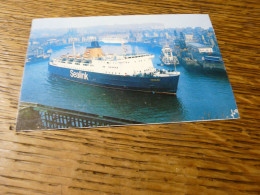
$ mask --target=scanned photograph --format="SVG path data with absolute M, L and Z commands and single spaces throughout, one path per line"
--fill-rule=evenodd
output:
M 33 130 L 58 129 L 153 124 L 228 119 L 239 118 L 238 110 L 213 28 L 209 16 L 204 14 L 189 14 L 185 15 L 148 15 L 59 18 L 33 19 L 25 64 L 16 127 L 16 131 Z

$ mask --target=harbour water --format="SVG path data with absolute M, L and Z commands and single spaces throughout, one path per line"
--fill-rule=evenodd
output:
M 128 91 L 124 91 L 86 85 L 65 80 L 55 77 L 48 72 L 48 61 L 43 61 L 32 63 L 25 66 L 22 88 L 21 101 L 34 103 L 95 114 L 109 116 L 147 123 L 156 123 L 188 121 L 232 118 L 231 111 L 237 108 L 231 87 L 227 76 L 225 72 L 206 71 L 186 69 L 181 65 L 177 65 L 177 71 L 181 72 L 178 88 L 177 95 L 170 95 L 156 94 Z M 163 67 L 159 65 L 160 61 L 159 57 L 161 50 L 157 47 L 153 48 L 143 44 L 125 44 L 127 53 L 148 53 L 156 55 L 153 61 L 155 67 L 161 69 L 173 69 L 173 67 Z M 111 53 L 122 54 L 123 49 L 120 44 L 101 44 L 104 53 Z M 72 46 L 65 48 L 53 48 L 52 58 L 58 57 L 64 54 L 72 53 Z M 87 45 L 76 45 L 76 49 L 77 53 L 83 53 Z

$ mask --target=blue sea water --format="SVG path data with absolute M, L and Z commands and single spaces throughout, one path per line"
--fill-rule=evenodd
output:
M 131 120 L 147 123 L 176 122 L 181 121 L 187 121 L 232 118 L 231 111 L 237 108 L 230 83 L 225 72 L 220 72 L 196 70 L 188 70 L 182 65 L 177 65 L 177 71 L 181 71 L 177 94 L 173 95 L 154 94 L 129 91 L 114 90 L 77 83 L 61 79 L 51 75 L 48 71 L 48 60 L 31 64 L 26 64 L 25 68 L 21 94 L 21 101 L 74 110 L 101 115 L 109 116 Z M 152 48 L 142 44 L 132 45 L 126 45 L 127 53 L 150 53 L 156 55 L 153 60 L 154 66 L 161 69 L 166 67 L 159 66 L 160 62 L 159 58 L 160 52 L 160 48 Z M 101 44 L 104 52 L 121 54 L 122 50 L 121 45 L 113 44 Z M 58 57 L 63 54 L 72 53 L 72 46 L 67 48 L 53 49 L 52 57 Z M 85 51 L 85 45 L 77 45 L 76 49 L 79 54 Z

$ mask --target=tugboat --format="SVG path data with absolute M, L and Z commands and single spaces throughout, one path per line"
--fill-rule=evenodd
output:
M 165 66 L 163 65 L 169 66 L 174 65 L 175 67 L 178 63 L 179 65 L 179 62 L 177 56 L 174 56 L 173 54 L 173 50 L 167 45 L 166 45 L 162 48 L 160 57 L 162 64 L 160 65 Z
M 64 79 L 91 85 L 124 90 L 129 90 L 147 92 L 157 93 L 176 94 L 180 72 L 155 69 L 152 62 L 154 55 L 148 54 L 114 55 L 116 54 L 105 55 L 102 50 L 97 41 L 92 41 L 90 47 L 87 47 L 85 53 L 76 57 L 74 43 L 73 46 L 74 56 L 64 55 L 59 58 L 53 59 L 49 62 L 48 68 L 50 72 L 59 77 Z

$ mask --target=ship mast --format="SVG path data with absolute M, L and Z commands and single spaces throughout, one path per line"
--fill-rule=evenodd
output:
M 123 41 L 122 40 L 121 44 L 123 52 L 123 56 L 126 56 L 126 50 L 127 50 L 125 46 Z
M 73 40 L 73 56 L 76 57 L 76 52 L 74 42 Z

